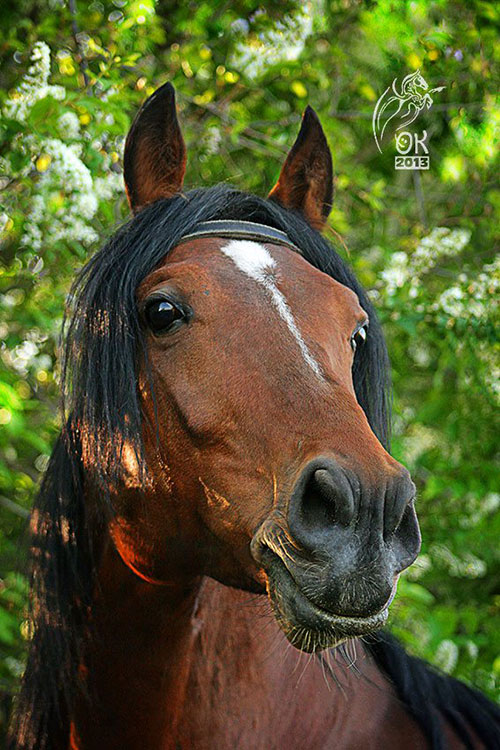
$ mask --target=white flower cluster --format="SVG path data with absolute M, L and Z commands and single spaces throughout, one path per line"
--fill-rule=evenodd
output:
M 500 403 L 500 363 L 498 355 L 498 349 L 487 345 L 488 344 L 484 344 L 477 347 L 476 352 L 479 359 L 483 362 L 486 367 L 484 374 L 484 381 L 496 400 Z
M 25 222 L 23 234 L 21 240 L 22 245 L 32 248 L 35 253 L 42 247 L 43 235 L 39 224 L 43 221 L 45 212 L 45 201 L 43 196 L 38 194 L 32 197 L 30 214 Z
M 32 136 L 28 142 L 34 154 L 41 151 L 51 159 L 49 168 L 41 175 L 37 185 L 37 195 L 33 196 L 33 209 L 27 218 L 21 243 L 35 251 L 40 250 L 43 243 L 52 243 L 63 239 L 80 242 L 86 246 L 97 240 L 98 234 L 87 222 L 93 219 L 98 209 L 98 199 L 94 189 L 92 175 L 81 159 L 81 146 L 77 144 L 66 145 L 59 139 L 44 139 L 40 141 Z M 45 231 L 42 232 L 41 224 L 45 224 Z
M 432 563 L 429 555 L 425 554 L 420 554 L 411 566 L 405 571 L 405 575 L 408 579 L 412 581 L 416 581 L 420 579 L 426 572 L 432 568 Z
M 44 42 L 37 42 L 34 46 L 31 58 L 32 63 L 17 90 L 5 105 L 5 115 L 24 124 L 31 109 L 36 102 L 50 96 L 57 100 L 64 100 L 66 93 L 64 87 L 56 85 L 49 85 L 48 81 L 50 74 L 50 47 Z
M 220 129 L 214 125 L 208 127 L 206 131 L 204 136 L 203 141 L 204 148 L 207 154 L 211 155 L 216 154 L 219 150 L 220 144 L 222 140 L 222 135 Z
M 482 498 L 477 498 L 471 494 L 465 498 L 467 507 L 467 515 L 458 518 L 458 523 L 463 528 L 468 528 L 473 527 L 489 516 L 494 514 L 500 506 L 500 493 L 491 492 L 487 494 Z
M 25 340 L 12 349 L 5 347 L 1 352 L 1 356 L 7 366 L 12 368 L 22 375 L 26 375 L 30 369 L 38 370 L 51 368 L 53 364 L 51 357 L 39 351 L 47 336 L 43 334 L 37 329 L 28 330 Z M 0 295 L 0 305 L 5 306 L 9 306 L 9 300 L 6 299 L 7 295 Z
M 429 552 L 432 559 L 446 567 L 450 575 L 455 577 L 472 579 L 483 577 L 487 571 L 487 566 L 485 562 L 471 553 L 466 553 L 463 558 L 459 558 L 447 547 L 443 544 L 431 544 Z
M 479 649 L 477 645 L 471 640 L 467 640 L 465 644 L 465 647 L 468 655 L 471 660 L 475 661 L 477 658 L 479 653 Z
M 444 639 L 439 644 L 434 655 L 433 663 L 446 673 L 451 674 L 454 670 L 458 662 L 459 650 L 457 645 L 452 641 L 448 639 Z
M 471 234 L 469 230 L 460 228 L 452 229 L 445 227 L 435 227 L 428 236 L 422 239 L 411 256 L 404 252 L 397 252 L 393 254 L 390 265 L 381 274 L 382 278 L 385 283 L 385 291 L 387 295 L 392 296 L 396 293 L 397 289 L 408 285 L 409 296 L 413 298 L 417 297 L 420 290 L 422 277 L 432 269 L 440 259 L 459 254 L 469 242 Z
M 99 200 L 109 200 L 114 199 L 123 192 L 123 177 L 121 173 L 109 171 L 105 177 L 98 177 L 94 178 L 94 192 Z
M 415 466 L 421 455 L 438 445 L 439 441 L 439 433 L 434 429 L 423 424 L 417 422 L 408 429 L 407 433 L 403 439 L 405 452 L 405 459 L 409 466 Z
M 67 111 L 60 116 L 58 122 L 58 127 L 62 136 L 71 139 L 76 139 L 80 137 L 80 122 L 75 112 Z
M 441 259 L 458 255 L 469 242 L 471 234 L 468 229 L 451 229 L 444 227 L 437 227 L 426 237 L 421 240 L 414 253 L 410 255 L 405 252 L 393 253 L 390 264 L 381 274 L 384 284 L 378 290 L 378 300 L 387 301 L 392 306 L 391 298 L 395 298 L 400 290 L 415 301 L 414 308 L 419 313 L 425 312 L 427 317 L 432 316 L 439 327 L 453 328 L 458 320 L 475 330 L 480 326 L 493 326 L 498 315 L 498 302 L 500 287 L 500 256 L 482 267 L 480 272 L 461 272 L 452 284 L 442 291 L 436 294 L 430 302 L 424 283 L 424 277 L 431 272 Z M 495 351 L 489 341 L 478 339 L 475 345 L 475 356 L 484 363 L 483 382 L 494 397 L 500 399 L 500 367 Z M 415 339 L 411 342 L 409 353 L 415 362 L 423 367 L 428 367 L 430 360 L 430 354 L 425 342 Z M 400 314 L 396 309 L 392 314 L 395 320 Z
M 484 266 L 481 272 L 476 278 L 472 279 L 467 274 L 461 274 L 458 278 L 459 283 L 450 287 L 442 293 L 433 307 L 437 311 L 442 311 L 452 318 L 459 318 L 469 320 L 474 318 L 479 320 L 484 318 L 488 313 L 491 305 L 497 304 L 500 287 L 500 255 L 492 263 Z
M 282 21 L 276 22 L 271 29 L 260 34 L 258 38 L 250 41 L 244 39 L 236 46 L 234 54 L 230 62 L 231 66 L 244 72 L 251 79 L 257 78 L 270 66 L 275 65 L 283 61 L 296 61 L 304 49 L 307 38 L 311 35 L 313 26 L 313 2 L 306 2 L 302 10 L 293 16 L 285 16 Z M 248 22 L 244 19 L 239 19 L 233 23 L 233 31 L 247 33 L 249 28 Z
M 82 159 L 82 137 L 79 118 L 75 112 L 68 110 L 61 113 L 57 121 L 57 128 L 60 138 L 47 138 L 36 134 L 25 134 L 20 141 L 20 147 L 30 158 L 28 173 L 32 170 L 34 163 L 40 175 L 36 183 L 36 193 L 31 198 L 31 204 L 24 223 L 21 244 L 36 253 L 46 246 L 62 240 L 76 242 L 86 246 L 96 241 L 99 236 L 91 224 L 97 213 L 100 200 L 112 200 L 123 191 L 121 175 L 112 170 L 109 157 L 104 156 L 103 175 L 94 177 Z M 5 114 L 24 124 L 33 105 L 49 95 L 61 101 L 65 98 L 65 88 L 49 85 L 50 69 L 50 49 L 46 43 L 38 42 L 35 46 L 31 58 L 32 64 L 15 94 L 5 105 Z M 97 150 L 101 151 L 103 146 L 99 142 Z
M 1 212 L 3 213 L 0 213 L 0 234 L 1 234 L 7 225 L 9 220 L 9 217 L 5 212 Z

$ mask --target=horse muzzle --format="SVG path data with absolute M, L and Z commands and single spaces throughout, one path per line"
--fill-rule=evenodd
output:
M 389 607 L 394 597 L 400 572 L 414 561 L 420 548 L 420 534 L 413 504 L 414 486 L 406 469 L 386 479 L 382 488 L 363 486 L 361 482 L 332 459 L 318 458 L 310 462 L 301 473 L 286 507 L 276 507 L 257 531 L 251 542 L 251 554 L 266 574 L 268 593 L 276 619 L 292 644 L 304 651 L 315 651 L 336 646 L 346 639 L 367 634 L 383 626 L 387 620 Z
M 267 575 L 269 596 L 275 617 L 287 637 L 294 646 L 305 652 L 313 652 L 335 647 L 349 638 L 365 635 L 382 627 L 387 622 L 389 601 L 379 612 L 365 617 L 355 617 L 339 615 L 321 607 L 311 600 L 297 584 L 282 560 L 270 550 L 266 550 L 262 558 L 262 563 Z

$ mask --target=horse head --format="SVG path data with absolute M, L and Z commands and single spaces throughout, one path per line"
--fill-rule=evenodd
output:
M 299 134 L 267 202 L 269 214 L 280 218 L 281 228 L 256 222 L 254 214 L 228 217 L 231 221 L 192 226 L 142 280 L 135 295 L 144 344 L 139 367 L 139 387 L 146 472 L 138 501 L 137 456 L 125 443 L 121 453 L 127 479 L 114 498 L 113 542 L 126 564 L 146 580 L 162 583 L 208 575 L 227 585 L 269 595 L 275 616 L 290 641 L 303 650 L 314 651 L 378 628 L 385 622 L 399 574 L 415 560 L 421 541 L 413 504 L 415 489 L 408 472 L 386 450 L 370 425 L 366 405 L 376 388 L 374 372 L 384 355 L 376 318 L 365 297 L 307 260 L 300 238 L 308 236 L 310 245 L 325 243 L 317 231 L 324 226 L 332 204 L 332 157 L 320 123 L 312 109 L 306 109 Z M 168 84 L 154 93 L 137 115 L 127 138 L 124 158 L 126 187 L 130 205 L 145 233 L 152 223 L 155 202 L 168 199 L 182 212 L 191 199 L 182 193 L 186 151 L 177 119 L 173 88 Z M 380 355 L 366 358 L 375 341 Z M 365 405 L 359 402 L 364 387 Z
M 401 96 L 406 99 L 412 96 L 422 96 L 422 92 L 417 89 L 422 89 L 423 91 L 427 91 L 429 87 L 419 69 L 414 72 L 405 76 L 401 84 Z

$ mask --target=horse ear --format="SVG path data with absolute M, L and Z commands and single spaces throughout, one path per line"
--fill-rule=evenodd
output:
M 323 130 L 317 115 L 309 105 L 304 113 L 300 130 L 296 140 L 286 159 L 276 184 L 269 194 L 269 198 L 278 202 L 286 208 L 300 211 L 314 228 L 320 230 L 324 227 L 332 206 L 333 194 L 333 169 L 331 153 Z
M 171 83 L 166 83 L 152 94 L 141 107 L 131 127 L 126 140 L 124 155 L 124 177 L 128 200 L 132 211 L 136 212 L 152 201 L 173 196 L 182 189 L 186 163 L 186 148 L 177 118 L 175 102 L 175 91 Z

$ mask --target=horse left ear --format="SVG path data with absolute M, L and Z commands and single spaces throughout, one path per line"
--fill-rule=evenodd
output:
M 135 119 L 127 136 L 124 153 L 124 177 L 129 204 L 134 214 L 147 204 L 159 199 L 172 197 L 182 189 L 186 165 L 186 149 L 176 114 L 175 90 L 169 82 L 158 89 L 144 102 Z
M 333 196 L 333 169 L 331 153 L 323 130 L 317 115 L 309 105 L 304 113 L 300 130 L 296 140 L 286 159 L 276 184 L 269 194 L 269 198 L 276 201 L 286 208 L 300 211 L 315 229 L 321 230 L 325 225 L 332 206 Z

